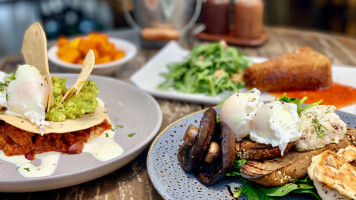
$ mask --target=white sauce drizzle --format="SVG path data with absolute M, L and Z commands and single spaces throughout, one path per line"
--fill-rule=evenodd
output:
M 13 164 L 17 166 L 17 170 L 23 177 L 28 178 L 38 177 L 52 175 L 55 170 L 57 166 L 61 153 L 57 152 L 48 152 L 36 155 L 36 159 L 32 162 L 31 160 L 26 159 L 24 155 L 10 156 L 6 156 L 3 151 L 0 151 L 0 159 Z M 37 166 L 34 165 L 33 162 L 39 162 L 41 163 Z
M 87 152 L 91 154 L 92 156 L 98 160 L 102 161 L 106 161 L 114 158 L 122 154 L 123 152 L 123 148 L 117 144 L 115 140 L 114 139 L 115 131 L 111 129 L 104 131 L 101 135 L 94 137 L 90 138 L 88 142 L 84 145 L 83 152 Z
M 13 164 L 17 166 L 17 170 L 24 178 L 30 178 L 48 176 L 54 173 L 58 163 L 61 153 L 57 152 L 48 152 L 40 154 L 36 154 L 36 159 L 33 161 L 26 159 L 24 155 L 12 156 L 6 156 L 2 150 L 0 150 L 0 159 Z M 82 152 L 86 152 L 91 154 L 96 159 L 102 161 L 106 161 L 114 158 L 122 154 L 124 150 L 119 144 L 115 141 L 114 136 L 116 132 L 115 127 L 111 122 L 109 118 L 106 118 L 112 126 L 112 129 L 107 130 L 98 136 L 93 136 L 93 132 L 87 143 L 85 143 Z M 100 106 L 104 104 L 102 100 L 98 99 Z M 41 163 L 37 166 L 33 163 Z

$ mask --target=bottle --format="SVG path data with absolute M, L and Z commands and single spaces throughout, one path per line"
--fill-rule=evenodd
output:
M 206 27 L 205 32 L 211 34 L 217 34 L 221 35 L 228 34 L 229 32 L 229 13 L 230 7 L 229 9 L 230 1 L 228 0 L 206 0 L 203 4 L 203 21 Z
M 263 26 L 263 15 L 264 5 L 262 1 L 263 0 L 237 0 L 235 4 L 235 36 L 239 38 L 247 38 L 251 39 L 260 37 L 262 32 Z

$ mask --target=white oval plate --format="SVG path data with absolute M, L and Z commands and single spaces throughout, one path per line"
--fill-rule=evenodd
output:
M 172 88 L 166 91 L 157 90 L 157 86 L 166 80 L 159 74 L 168 72 L 167 64 L 174 62 L 181 62 L 185 60 L 189 57 L 189 50 L 182 48 L 176 41 L 171 41 L 157 53 L 141 68 L 131 76 L 131 80 L 134 84 L 156 97 L 163 98 L 174 99 L 184 101 L 214 105 L 219 103 L 231 94 L 229 93 L 222 93 L 216 96 L 211 96 L 204 94 L 192 94 L 182 93 Z M 356 67 L 344 66 L 336 66 L 332 66 L 333 80 L 334 82 L 353 87 L 356 87 L 356 79 L 353 77 L 356 73 Z M 339 109 L 342 111 L 354 114 L 356 114 L 356 104 Z M 265 91 L 262 95 L 262 101 L 270 101 L 276 98 Z M 258 57 L 249 57 L 256 63 L 265 61 L 268 58 Z M 241 89 L 241 92 L 248 91 L 245 89 Z
M 122 58 L 111 62 L 100 64 L 98 64 L 94 66 L 92 74 L 108 74 L 113 72 L 123 65 L 129 61 L 136 55 L 137 51 L 137 47 L 129 41 L 110 37 L 109 40 L 110 42 L 115 44 L 116 49 L 119 49 L 125 51 L 125 56 Z M 75 73 L 80 72 L 81 68 L 82 70 L 82 65 L 70 63 L 61 60 L 57 55 L 58 47 L 57 45 L 54 45 L 48 49 L 48 57 L 50 62 L 56 66 L 60 67 Z
M 61 154 L 58 165 L 54 173 L 49 176 L 34 178 L 23 178 L 17 171 L 15 165 L 0 160 L 0 192 L 26 192 L 41 191 L 60 188 L 82 183 L 105 175 L 120 168 L 131 161 L 141 153 L 150 143 L 156 135 L 162 123 L 162 115 L 160 107 L 153 97 L 138 88 L 119 80 L 100 76 L 90 76 L 88 80 L 92 80 L 97 83 L 99 90 L 98 96 L 105 102 L 109 117 L 114 125 L 123 125 L 123 128 L 116 128 L 115 139 L 119 145 L 123 147 L 124 151 L 121 155 L 111 160 L 103 162 L 95 159 L 90 153 L 84 153 L 71 155 Z M 78 75 L 74 74 L 52 74 L 56 76 L 66 77 L 68 86 L 73 85 Z M 132 138 L 127 135 L 131 133 L 136 133 Z

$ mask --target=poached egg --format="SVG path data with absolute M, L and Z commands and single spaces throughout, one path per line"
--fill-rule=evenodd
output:
M 251 128 L 251 123 L 252 119 L 256 112 L 259 107 L 263 105 L 263 103 L 261 99 L 261 95 L 260 91 L 256 89 L 252 89 L 250 92 L 242 93 L 236 93 L 230 96 L 221 107 L 220 118 L 221 122 L 226 123 L 235 134 L 235 139 L 238 141 L 242 140 L 245 137 L 250 134 Z
M 45 125 L 49 125 L 49 122 L 45 121 L 45 111 L 48 99 L 48 87 L 43 75 L 39 71 L 36 67 L 29 65 L 20 65 L 17 70 L 15 74 L 15 80 L 11 81 L 8 85 L 6 89 L 7 99 L 7 109 L 6 113 L 9 114 L 21 117 L 30 121 L 30 122 L 43 129 Z
M 250 139 L 259 143 L 270 144 L 274 147 L 278 146 L 281 151 L 282 155 L 288 143 L 296 141 L 301 138 L 302 133 L 299 127 L 300 120 L 299 116 L 297 112 L 297 105 L 293 103 L 287 103 L 279 101 L 273 101 L 262 106 L 258 108 L 256 114 L 253 118 L 252 125 L 252 129 L 250 133 Z

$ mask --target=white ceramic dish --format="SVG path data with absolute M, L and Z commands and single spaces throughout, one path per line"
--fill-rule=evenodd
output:
M 176 90 L 172 89 L 165 91 L 158 90 L 157 86 L 165 80 L 160 74 L 168 71 L 167 67 L 167 63 L 184 61 L 189 55 L 189 50 L 182 48 L 176 41 L 171 41 L 154 56 L 139 70 L 131 77 L 131 81 L 136 85 L 156 97 L 174 99 L 184 101 L 202 103 L 216 105 L 229 95 L 228 93 L 217 95 L 219 96 L 209 96 L 202 94 L 189 94 L 177 92 Z M 333 76 L 333 81 L 345 85 L 356 87 L 356 80 L 353 75 L 356 74 L 356 67 L 340 66 L 332 66 Z M 356 105 L 351 105 L 353 106 L 344 107 L 339 110 L 354 114 L 356 114 Z M 269 101 L 275 98 L 267 93 L 262 93 L 262 99 L 265 101 Z M 268 59 L 267 58 L 257 57 L 251 57 L 254 62 L 262 62 Z M 245 88 L 240 91 L 245 91 Z
M 114 72 L 124 64 L 131 60 L 136 54 L 137 52 L 137 47 L 133 44 L 130 42 L 126 40 L 114 38 L 109 38 L 110 42 L 115 44 L 116 49 L 120 49 L 124 51 L 125 51 L 125 56 L 122 58 L 118 60 L 106 63 L 100 64 L 95 65 L 92 74 L 109 74 Z M 78 64 L 74 64 L 63 61 L 57 56 L 58 46 L 54 45 L 48 49 L 48 57 L 50 62 L 54 65 L 75 73 L 81 72 L 80 71 L 82 67 L 82 66 Z
M 103 162 L 95 159 L 90 153 L 72 154 L 74 155 L 61 154 L 58 165 L 55 171 L 52 175 L 38 178 L 24 178 L 18 172 L 15 165 L 0 160 L 0 192 L 28 192 L 50 190 L 69 186 L 82 183 L 105 175 L 120 168 L 132 160 L 147 147 L 157 134 L 162 122 L 162 115 L 160 107 L 153 97 L 136 87 L 118 80 L 99 76 L 90 76 L 88 80 L 93 80 L 97 83 L 99 90 L 99 97 L 105 102 L 109 117 L 114 125 L 122 125 L 125 127 L 116 129 L 115 140 L 124 150 L 123 154 L 111 160 Z M 67 78 L 67 85 L 73 85 L 78 75 L 76 74 L 53 74 Z M 132 137 L 128 137 L 129 133 L 137 133 Z

